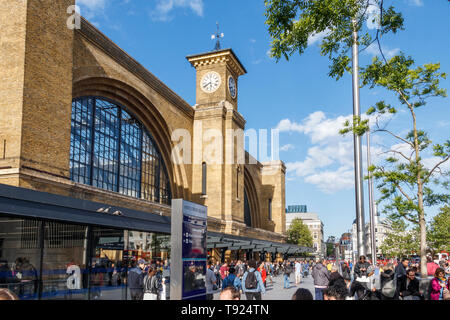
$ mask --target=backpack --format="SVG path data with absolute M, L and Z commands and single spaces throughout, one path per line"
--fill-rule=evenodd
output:
M 286 265 L 285 269 L 285 273 L 288 275 L 290 275 L 292 273 L 292 269 L 290 265 Z
M 257 279 L 255 273 L 257 271 L 252 271 L 254 272 L 248 272 L 245 282 L 245 288 L 250 290 L 258 288 L 257 287 Z
M 389 298 L 393 298 L 396 292 L 396 279 L 394 276 L 394 279 L 390 280 L 386 283 L 382 289 L 382 294 L 385 296 Z

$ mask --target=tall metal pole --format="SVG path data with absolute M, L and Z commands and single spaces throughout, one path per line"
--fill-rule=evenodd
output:
M 362 160 L 362 156 L 361 137 L 354 133 L 354 159 L 355 181 L 356 214 L 357 236 L 358 256 L 365 255 L 365 240 L 364 233 L 365 229 L 364 216 L 364 200 L 363 183 Z M 353 75 L 352 79 L 353 89 L 353 110 L 354 116 L 360 117 L 359 70 L 358 36 L 356 19 L 353 19 L 353 38 L 352 63 Z
M 374 205 L 373 186 L 373 181 L 369 171 L 368 172 L 369 178 L 368 183 L 369 201 L 370 223 L 371 245 L 372 259 L 372 263 L 375 267 L 376 263 L 376 245 L 375 222 L 375 215 L 376 213 Z M 369 169 L 371 165 L 370 141 L 370 129 L 367 133 L 367 168 Z

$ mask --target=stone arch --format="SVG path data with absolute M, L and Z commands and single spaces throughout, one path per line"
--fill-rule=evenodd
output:
M 251 227 L 256 228 L 261 228 L 260 218 L 259 220 L 260 213 L 260 205 L 259 200 L 258 193 L 253 177 L 248 169 L 244 166 L 244 190 L 247 196 L 249 204 L 251 215 Z
M 124 106 L 137 117 L 146 128 L 150 132 L 158 147 L 166 167 L 169 178 L 171 191 L 173 199 L 178 198 L 189 199 L 187 174 L 184 165 L 175 165 L 172 161 L 171 153 L 173 146 L 171 138 L 171 132 L 165 120 L 155 106 L 142 94 L 136 89 L 121 81 L 113 79 L 100 77 L 93 77 L 80 80 L 74 83 L 72 95 L 73 99 L 85 96 L 92 96 L 103 97 L 114 101 Z

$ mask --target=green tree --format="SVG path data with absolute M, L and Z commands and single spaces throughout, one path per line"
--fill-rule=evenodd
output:
M 446 74 L 439 72 L 440 64 L 426 64 L 422 66 L 414 67 L 414 60 L 402 53 L 388 60 L 374 57 L 372 64 L 362 69 L 362 79 L 363 86 L 367 85 L 371 88 L 378 87 L 383 88 L 392 93 L 398 98 L 397 105 L 393 106 L 383 101 L 379 101 L 366 112 L 367 116 L 375 115 L 377 120 L 387 113 L 397 113 L 402 106 L 410 116 L 410 125 L 407 129 L 408 133 L 404 135 L 390 131 L 376 121 L 373 131 L 383 133 L 392 138 L 398 144 L 384 150 L 385 158 L 383 162 L 369 168 L 370 175 L 379 183 L 377 187 L 381 195 L 378 201 L 386 203 L 383 210 L 392 220 L 405 220 L 419 228 L 420 238 L 420 251 L 422 276 L 426 277 L 427 229 L 425 208 L 448 203 L 450 196 L 447 191 L 449 187 L 449 172 L 442 169 L 442 165 L 450 159 L 450 139 L 441 144 L 433 144 L 426 132 L 418 127 L 417 109 L 425 107 L 430 98 L 437 97 L 446 97 L 446 91 L 439 87 L 440 80 L 446 78 Z M 355 118 L 352 124 L 347 120 L 341 133 L 353 132 L 360 135 L 369 130 L 368 118 L 364 120 Z M 432 167 L 425 165 L 423 156 L 431 153 L 440 160 Z
M 322 56 L 327 56 L 331 61 L 329 75 L 337 79 L 341 78 L 346 71 L 351 71 L 351 60 L 350 55 L 354 41 L 352 32 L 357 31 L 360 35 L 358 42 L 363 49 L 379 41 L 382 36 L 391 32 L 395 33 L 403 28 L 403 16 L 391 6 L 386 9 L 383 0 L 265 0 L 266 11 L 265 15 L 269 33 L 272 38 L 271 55 L 278 60 L 283 56 L 287 59 L 295 53 L 303 54 L 309 43 L 310 36 L 324 35 L 320 45 Z M 378 28 L 372 29 L 366 28 L 367 22 L 377 24 Z M 373 8 L 379 8 L 378 15 L 370 14 Z
M 383 101 L 379 101 L 367 111 L 367 115 L 376 120 L 376 132 L 383 132 L 410 150 L 406 152 L 392 148 L 385 150 L 386 160 L 383 164 L 369 168 L 372 176 L 379 182 L 378 188 L 381 193 L 381 197 L 378 202 L 385 202 L 384 212 L 393 220 L 405 220 L 420 229 L 420 251 L 422 276 L 426 276 L 426 259 L 427 241 L 425 208 L 449 202 L 447 173 L 442 170 L 442 164 L 449 160 L 450 150 L 450 140 L 433 146 L 433 155 L 441 159 L 433 168 L 426 168 L 422 157 L 430 150 L 432 142 L 424 130 L 418 127 L 416 110 L 426 105 L 431 97 L 446 97 L 446 91 L 439 87 L 440 80 L 446 78 L 446 73 L 439 73 L 440 63 L 432 63 L 414 67 L 415 61 L 402 53 L 387 60 L 382 50 L 381 36 L 403 30 L 403 16 L 392 6 L 385 8 L 383 0 L 266 0 L 266 22 L 273 40 L 271 54 L 278 60 L 283 56 L 287 59 L 296 52 L 302 54 L 307 47 L 310 36 L 324 35 L 320 45 L 322 55 L 330 58 L 330 67 L 329 76 L 339 80 L 346 71 L 350 72 L 351 59 L 349 55 L 355 42 L 361 46 L 361 51 L 373 44 L 377 44 L 381 58 L 375 57 L 371 64 L 361 69 L 362 86 L 381 87 L 394 94 L 398 99 L 397 105 L 393 106 Z M 379 117 L 397 113 L 399 106 L 405 108 L 411 116 L 411 124 L 406 135 L 402 136 L 379 126 Z M 342 134 L 350 132 L 361 135 L 369 130 L 369 120 L 355 117 L 352 122 L 345 122 Z M 367 22 L 376 23 L 377 27 L 373 29 L 367 28 Z M 437 186 L 442 186 L 442 193 L 435 192 Z M 369 14 L 374 7 L 378 14 Z M 354 37 L 355 31 L 360 37 Z
M 291 224 L 287 232 L 287 238 L 288 236 L 287 242 L 289 243 L 307 247 L 313 247 L 313 240 L 310 232 L 308 228 L 303 222 L 301 219 L 297 218 L 292 220 Z
M 430 224 L 428 236 L 430 248 L 435 252 L 440 252 L 441 250 L 450 251 L 450 206 L 446 205 L 440 210 L 440 213 L 434 217 Z
M 384 256 L 389 258 L 406 256 L 418 251 L 419 243 L 418 234 L 416 230 L 408 230 L 408 225 L 402 220 L 397 219 L 395 220 L 388 220 L 387 224 L 390 226 L 389 231 L 386 237 L 383 242 L 380 246 L 380 249 Z
M 335 251 L 335 248 L 333 243 L 326 243 L 326 248 L 327 252 L 326 253 L 328 257 L 334 255 Z

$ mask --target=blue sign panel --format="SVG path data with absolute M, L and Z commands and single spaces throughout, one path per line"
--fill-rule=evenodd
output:
M 206 245 L 207 221 L 207 208 L 201 205 L 186 201 L 183 201 L 182 250 L 183 282 L 182 299 L 195 299 L 197 300 L 206 298 L 206 283 L 205 285 L 207 252 Z

